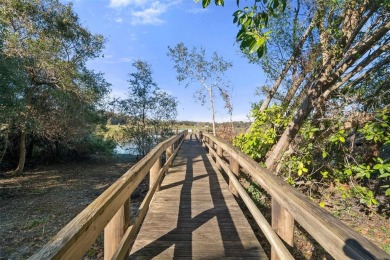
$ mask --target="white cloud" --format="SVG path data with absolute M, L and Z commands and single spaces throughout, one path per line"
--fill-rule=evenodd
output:
M 168 4 L 163 4 L 158 1 L 151 3 L 151 6 L 143 10 L 139 11 L 134 11 L 131 13 L 132 17 L 131 23 L 132 25 L 143 24 L 158 25 L 164 23 L 164 22 L 160 17 L 160 15 L 166 12 L 168 7 Z
M 129 5 L 136 5 L 140 6 L 144 4 L 149 1 L 143 0 L 110 0 L 109 5 L 109 7 L 114 8 L 118 8 L 125 7 Z
M 132 25 L 146 24 L 147 25 L 159 25 L 165 22 L 160 16 L 165 13 L 172 7 L 180 4 L 183 0 L 110 0 L 109 7 L 115 9 L 116 14 L 112 20 L 118 23 L 122 23 L 129 20 Z M 125 17 L 129 15 L 130 13 L 130 17 Z
M 119 17 L 115 19 L 115 22 L 120 23 L 124 22 L 123 21 L 123 18 L 121 17 Z

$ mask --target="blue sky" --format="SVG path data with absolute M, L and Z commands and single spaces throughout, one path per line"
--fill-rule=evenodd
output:
M 234 120 L 247 120 L 246 115 L 250 112 L 250 103 L 258 101 L 260 97 L 254 95 L 255 88 L 266 83 L 264 75 L 258 65 L 249 64 L 241 55 L 238 47 L 234 42 L 238 29 L 232 22 L 232 14 L 237 8 L 234 1 L 227 0 L 224 7 L 211 6 L 204 10 L 200 3 L 196 3 L 192 0 L 96 0 L 77 0 L 68 2 L 73 2 L 75 11 L 79 16 L 81 21 L 91 32 L 104 35 L 108 40 L 103 52 L 104 57 L 87 62 L 90 68 L 103 72 L 107 81 L 113 85 L 111 95 L 117 97 L 125 97 L 128 90 L 128 75 L 133 69 L 130 64 L 136 59 L 145 60 L 152 65 L 153 77 L 160 88 L 177 97 L 179 101 L 178 120 L 210 121 L 211 115 L 207 107 L 203 107 L 193 99 L 193 94 L 199 86 L 195 84 L 187 88 L 177 82 L 173 64 L 167 55 L 167 46 L 173 46 L 182 41 L 187 47 L 203 47 L 210 56 L 215 51 L 226 59 L 233 62 L 233 67 L 228 71 L 227 76 L 233 87 L 232 99 Z M 221 122 L 229 119 L 221 101 L 216 109 L 216 121 Z

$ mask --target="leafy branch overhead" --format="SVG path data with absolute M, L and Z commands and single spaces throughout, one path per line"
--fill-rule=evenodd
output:
M 256 53 L 260 59 L 266 51 L 266 44 L 271 31 L 267 30 L 269 20 L 271 16 L 276 17 L 280 12 L 284 12 L 286 7 L 286 0 L 255 0 L 252 6 L 245 6 L 245 7 L 234 12 L 233 17 L 233 23 L 237 25 L 240 29 L 236 36 L 236 40 L 240 45 L 241 52 L 242 51 L 249 54 Z M 212 0 L 202 0 L 203 9 L 209 6 Z M 215 0 L 215 5 L 220 6 L 224 6 L 224 0 Z M 239 0 L 235 1 L 238 7 L 240 6 L 240 1 Z M 195 2 L 199 2 L 201 0 L 195 0 Z

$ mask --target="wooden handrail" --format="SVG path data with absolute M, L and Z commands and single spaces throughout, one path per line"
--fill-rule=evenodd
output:
M 294 259 L 282 241 L 275 232 L 255 204 L 248 194 L 237 179 L 234 174 L 230 169 L 228 164 L 219 156 L 218 156 L 217 152 L 212 149 L 210 145 L 206 143 L 206 145 L 209 149 L 210 152 L 215 159 L 218 164 L 222 167 L 224 171 L 228 176 L 235 189 L 251 213 L 255 220 L 258 225 L 261 229 L 273 248 L 275 248 L 275 252 L 276 252 L 280 259 Z
M 172 153 L 172 145 L 179 150 L 179 143 L 185 136 L 187 132 L 185 131 L 160 143 L 113 184 L 106 190 L 86 208 L 60 231 L 39 251 L 29 259 L 80 259 L 94 242 L 99 235 L 118 211 L 129 199 L 132 193 L 157 161 L 162 155 L 164 151 L 171 155 L 164 167 L 159 171 L 160 175 L 167 169 L 176 153 Z
M 131 226 L 127 229 L 117 249 L 112 258 L 113 259 L 125 259 L 128 253 L 131 249 L 134 242 L 136 233 L 144 218 L 146 214 L 154 194 L 159 188 L 160 183 L 164 172 L 166 172 L 169 168 L 181 145 L 184 140 L 182 138 L 181 142 L 175 150 L 173 154 L 169 158 L 165 164 L 160 170 L 158 174 L 158 178 L 156 182 L 152 185 L 140 206 Z
M 261 167 L 252 159 L 228 143 L 217 138 L 210 134 L 204 133 L 200 133 L 200 137 L 208 148 L 213 157 L 217 157 L 218 164 L 223 166 L 223 160 L 217 154 L 214 144 L 228 154 L 233 160 L 238 162 L 240 166 L 246 170 L 255 181 L 271 195 L 273 199 L 297 221 L 324 249 L 336 259 L 390 259 L 389 255 L 381 249 L 333 216 L 328 212 L 309 199 L 309 198 L 292 187 L 287 183 L 267 170 Z M 244 200 L 249 209 L 253 207 Z M 235 176 L 228 173 L 230 179 Z M 271 255 L 272 259 L 278 258 Z M 236 187 L 239 193 L 240 188 Z M 282 254 L 280 259 L 284 259 Z M 266 236 L 271 234 L 265 234 Z

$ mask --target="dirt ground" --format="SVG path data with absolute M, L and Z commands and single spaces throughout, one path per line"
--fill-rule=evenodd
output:
M 21 176 L 12 178 L 0 175 L 0 259 L 25 259 L 29 257 L 46 243 L 61 229 L 99 195 L 133 165 L 134 158 L 116 157 L 114 158 L 97 158 L 75 163 L 64 163 L 39 167 L 27 171 Z M 326 207 L 332 214 L 385 250 L 390 254 L 390 219 L 374 213 L 366 214 L 357 207 L 333 206 L 335 207 Z M 291 250 L 297 259 L 331 259 L 328 255 L 306 235 L 304 230 L 298 227 L 295 231 L 295 248 Z M 103 255 L 102 244 L 102 236 L 97 241 L 87 252 L 84 259 L 102 259 Z M 132 208 L 134 213 L 143 197 L 146 193 L 148 184 L 146 179 L 135 192 L 132 197 Z M 261 209 L 266 218 L 270 218 L 270 209 L 266 206 Z M 261 232 L 254 223 L 254 228 L 260 241 L 264 241 Z M 270 249 L 266 242 L 261 244 L 269 254 Z
M 0 176 L 0 259 L 26 259 L 43 246 L 53 236 L 107 188 L 133 165 L 131 157 L 116 157 L 114 158 L 96 158 L 81 162 L 73 163 L 64 163 L 46 166 L 40 166 L 35 169 L 26 171 L 22 176 L 10 178 L 5 176 Z M 89 255 L 99 255 L 99 249 L 88 251 Z M 142 186 L 135 194 L 144 192 Z

